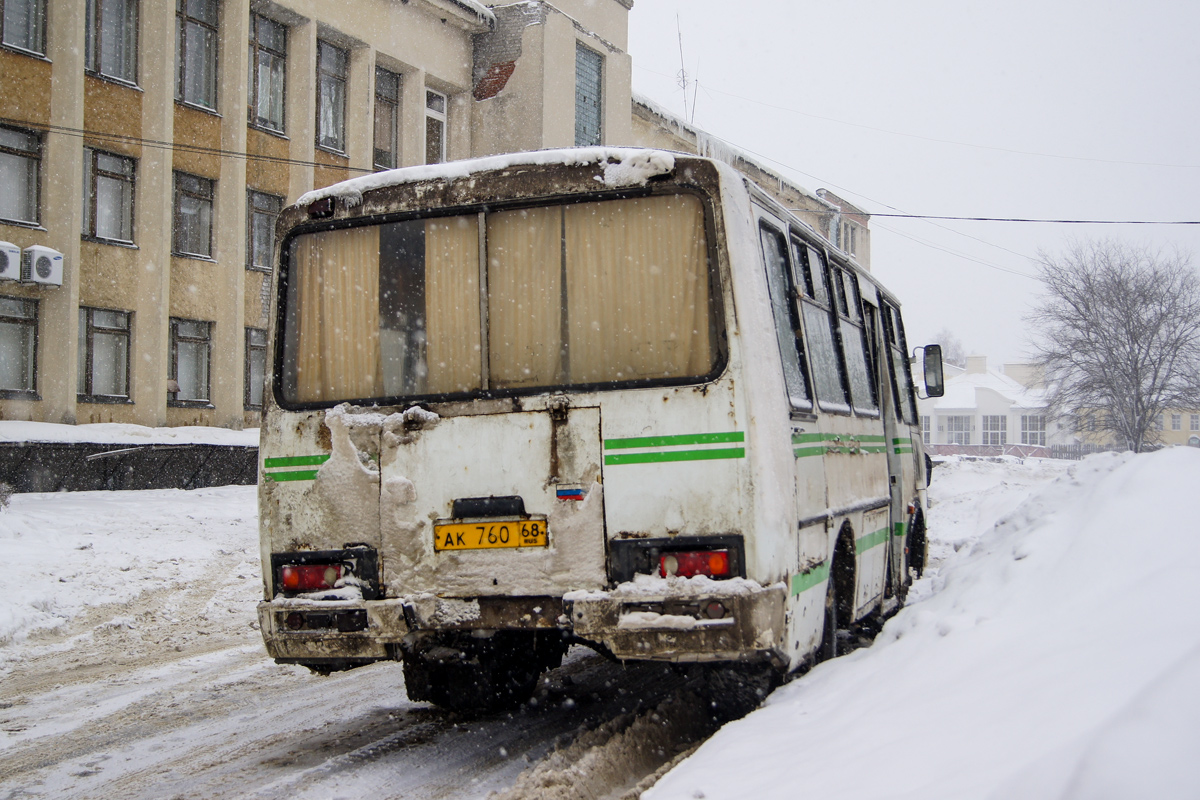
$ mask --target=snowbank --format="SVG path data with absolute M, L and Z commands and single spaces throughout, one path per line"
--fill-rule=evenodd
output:
M 193 426 L 155 428 L 132 424 L 106 423 L 71 425 L 37 422 L 15 421 L 0 421 L 0 442 L 52 442 L 112 444 L 201 444 L 257 447 L 259 442 L 259 429 L 255 428 L 238 431 L 224 428 Z
M 873 646 L 827 663 L 773 694 L 764 708 L 726 727 L 643 796 L 646 800 L 741 798 L 992 798 L 1195 798 L 1200 790 L 1195 756 L 1200 746 L 1200 624 L 1192 611 L 1200 574 L 1200 515 L 1192 498 L 1200 479 L 1200 450 L 1176 448 L 1140 456 L 1104 454 L 1073 465 L 964 462 L 945 464 L 934 473 L 931 536 L 946 560 L 915 586 L 909 605 L 887 624 Z M 1030 473 L 1058 477 L 1037 487 Z
M 119 605 L 154 592 L 183 590 L 213 569 L 218 558 L 229 563 L 228 583 L 259 582 L 256 494 L 255 486 L 233 486 L 194 490 L 152 490 L 129 492 L 34 493 L 15 495 L 0 515 L 0 640 L 0 665 L 19 656 L 12 648 L 37 630 L 66 627 L 90 611 L 107 605 L 112 613 L 121 614 Z

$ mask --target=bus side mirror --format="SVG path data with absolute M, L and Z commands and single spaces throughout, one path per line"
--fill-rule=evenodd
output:
M 925 393 L 928 398 L 944 396 L 944 379 L 941 346 L 936 344 L 931 344 L 919 349 L 923 351 L 922 356 Z

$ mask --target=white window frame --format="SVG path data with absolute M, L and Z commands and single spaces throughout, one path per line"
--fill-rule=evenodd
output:
M 946 443 L 954 445 L 971 445 L 971 430 L 973 426 L 973 417 L 969 415 L 948 415 L 945 420 Z
M 445 94 L 426 87 L 425 117 L 426 123 L 425 129 L 426 137 L 425 148 L 427 164 L 444 163 L 447 157 L 447 142 L 449 97 Z M 437 131 L 438 135 L 436 142 L 431 139 L 431 131 Z
M 981 444 L 992 446 L 1002 446 L 1007 444 L 1007 417 L 1003 415 L 981 415 Z
M 1190 414 L 1190 431 L 1200 431 L 1200 414 Z
M 1046 415 L 1034 414 L 1034 415 L 1021 415 L 1021 443 L 1025 445 L 1046 446 Z
M 932 442 L 932 419 L 930 415 L 923 415 L 920 417 L 920 421 L 922 432 L 922 437 L 924 445 L 930 445 Z
M 283 206 L 283 198 L 248 188 L 247 195 L 247 254 L 246 269 L 269 273 L 273 271 L 274 246 L 274 233 L 275 223 Z M 265 247 L 259 249 L 256 234 L 259 229 L 267 233 L 268 240 Z
M 1178 431 L 1182 430 L 1182 414 L 1171 414 L 1171 431 Z

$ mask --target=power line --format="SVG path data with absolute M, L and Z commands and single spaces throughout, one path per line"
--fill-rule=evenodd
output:
M 1028 218 L 1006 217 L 979 217 L 911 214 L 901 213 L 869 213 L 871 217 L 903 218 L 932 220 L 1027 223 L 1117 225 L 1121 224 L 1136 225 L 1200 225 L 1200 220 L 1165 221 L 1155 220 L 1105 220 L 1083 219 Z
M 0 117 L 0 124 L 102 141 L 134 143 L 149 148 L 236 158 L 251 161 L 260 161 L 292 165 L 320 167 L 334 166 L 325 163 L 223 149 L 191 144 L 150 139 L 136 136 L 103 132 L 89 129 L 39 123 L 22 120 Z M 346 165 L 334 167 L 354 172 L 371 173 L 375 170 Z

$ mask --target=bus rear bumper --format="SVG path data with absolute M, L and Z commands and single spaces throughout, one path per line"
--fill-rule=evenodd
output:
M 409 631 L 403 603 L 397 599 L 366 601 L 314 601 L 302 602 L 279 597 L 273 601 L 259 602 L 258 618 L 267 652 L 275 659 L 288 662 L 307 663 L 325 659 L 378 660 L 390 658 L 387 645 L 400 642 Z
M 719 581 L 703 579 L 672 580 L 644 579 L 621 585 L 609 592 L 571 592 L 563 599 L 574 635 L 584 640 L 604 647 L 619 659 L 682 662 L 784 660 L 785 610 L 786 591 L 782 584 L 767 587 L 742 579 Z

